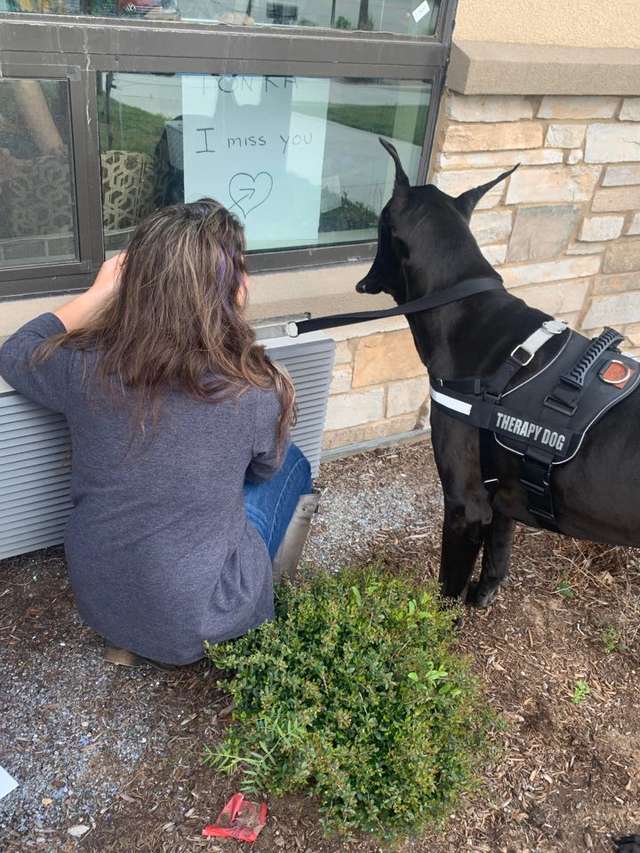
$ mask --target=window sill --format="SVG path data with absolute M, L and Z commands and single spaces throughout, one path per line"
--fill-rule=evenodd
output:
M 640 91 L 640 51 L 620 48 L 584 48 L 474 41 L 453 41 L 447 84 L 450 89 L 463 94 L 478 95 L 521 94 L 526 95 L 634 95 Z

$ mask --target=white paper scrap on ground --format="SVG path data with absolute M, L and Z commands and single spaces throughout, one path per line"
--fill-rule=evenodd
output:
M 421 4 L 415 8 L 411 13 L 413 18 L 416 23 L 419 23 L 422 18 L 429 13 L 430 9 L 429 3 L 425 0 Z
M 10 776 L 8 772 L 0 765 L 0 799 L 7 795 L 17 787 L 18 787 L 18 782 Z

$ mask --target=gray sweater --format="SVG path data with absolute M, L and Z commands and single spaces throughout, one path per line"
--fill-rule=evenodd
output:
M 132 392 L 126 390 L 116 404 L 90 380 L 97 355 L 59 348 L 48 361 L 31 365 L 32 352 L 45 339 L 64 330 L 61 320 L 47 313 L 22 326 L 0 349 L 0 375 L 18 391 L 32 400 L 67 417 L 72 441 L 72 511 L 64 539 L 67 561 L 78 610 L 87 624 L 113 644 L 161 662 L 183 664 L 202 658 L 204 640 L 215 642 L 237 637 L 273 616 L 273 590 L 270 558 L 261 536 L 246 520 L 243 497 L 245 475 L 253 481 L 268 480 L 277 470 L 276 431 L 280 408 L 276 393 L 252 389 L 236 399 L 210 404 L 175 391 L 164 397 L 158 422 L 146 439 L 132 439 Z

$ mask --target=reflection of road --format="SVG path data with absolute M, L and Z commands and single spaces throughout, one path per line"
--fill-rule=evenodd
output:
M 334 175 L 339 177 L 341 191 L 346 193 L 352 201 L 361 202 L 378 213 L 390 195 L 393 182 L 394 168 L 390 157 L 384 152 L 379 143 L 377 134 L 328 121 L 323 172 L 325 181 L 329 181 Z M 405 142 L 395 142 L 404 166 L 411 180 L 415 181 L 419 164 L 420 148 L 416 145 Z
M 114 86 L 111 92 L 111 97 L 113 101 L 141 109 L 152 114 L 161 115 L 166 118 L 171 119 L 182 113 L 182 100 L 180 79 L 178 75 L 170 77 L 160 76 L 149 74 L 115 74 L 114 79 Z
M 149 74 L 116 74 L 112 100 L 169 118 L 182 114 L 181 84 L 179 75 L 168 77 Z M 332 80 L 330 98 L 332 104 L 385 107 L 398 105 L 415 107 L 424 105 L 425 101 L 424 85 L 422 82 L 397 84 L 391 81 L 372 85 L 338 80 Z

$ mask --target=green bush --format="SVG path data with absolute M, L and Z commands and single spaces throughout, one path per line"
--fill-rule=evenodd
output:
M 323 573 L 300 586 L 283 585 L 278 593 L 276 619 L 236 641 L 206 648 L 214 666 L 234 672 L 227 686 L 234 700 L 234 722 L 220 746 L 206 750 L 205 760 L 215 769 L 231 773 L 241 769 L 243 790 L 277 795 L 307 791 L 316 794 L 327 825 L 337 829 L 400 833 L 415 829 L 449 809 L 460 792 L 471 787 L 491 720 L 465 662 L 450 649 L 456 612 L 442 609 L 435 591 L 371 568 L 334 575 Z

